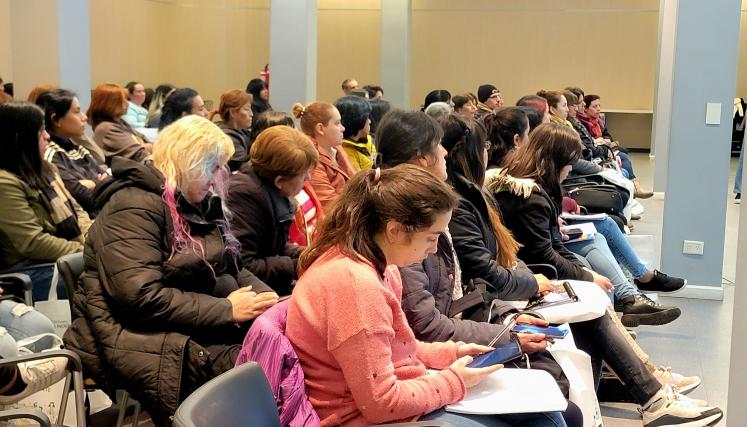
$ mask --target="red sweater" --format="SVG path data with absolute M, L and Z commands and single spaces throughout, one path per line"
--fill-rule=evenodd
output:
M 456 358 L 456 344 L 452 342 L 440 343 L 424 343 L 416 340 L 401 308 L 402 283 L 396 266 L 389 266 L 382 281 L 371 264 L 350 260 L 335 249 L 320 257 L 298 280 L 289 305 L 286 333 L 297 353 L 303 370 L 309 398 L 324 425 L 344 425 L 353 426 L 402 420 L 413 421 L 422 415 L 464 398 L 465 386 L 458 374 L 447 368 Z M 426 367 L 445 370 L 433 375 L 427 374 Z

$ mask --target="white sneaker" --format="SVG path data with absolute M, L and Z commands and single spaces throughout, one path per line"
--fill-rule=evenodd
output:
M 16 402 L 32 394 L 51 386 L 65 378 L 67 374 L 67 359 L 63 357 L 56 357 L 22 363 L 18 363 L 17 367 L 20 373 L 20 379 L 28 386 L 17 395 L 7 396 L 0 395 L 0 405 L 8 405 Z
M 723 418 L 723 414 L 722 410 L 716 407 L 703 407 L 697 406 L 693 400 L 674 392 L 670 387 L 665 386 L 652 400 L 654 401 L 641 410 L 644 427 L 660 427 L 675 426 L 698 427 L 706 427 L 714 425 Z
M 701 384 L 701 378 L 697 376 L 686 376 L 673 372 L 671 367 L 659 366 L 653 373 L 654 377 L 663 385 L 668 385 L 676 387 L 676 392 L 684 395 L 689 393 Z

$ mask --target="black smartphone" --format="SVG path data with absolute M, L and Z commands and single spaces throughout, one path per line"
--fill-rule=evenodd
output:
M 509 343 L 503 346 L 495 348 L 494 350 L 484 353 L 475 357 L 471 363 L 466 366 L 471 368 L 479 368 L 486 367 L 498 364 L 503 364 L 521 357 L 522 351 L 517 341 L 512 339 Z

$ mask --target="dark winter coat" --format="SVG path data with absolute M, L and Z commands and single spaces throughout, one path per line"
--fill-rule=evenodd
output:
M 158 425 L 170 425 L 169 418 L 176 410 L 180 397 L 192 390 L 180 390 L 184 370 L 207 372 L 211 371 L 209 346 L 241 344 L 245 330 L 236 327 L 232 314 L 232 305 L 227 299 L 213 296 L 217 282 L 234 286 L 251 284 L 256 292 L 270 289 L 245 270 L 237 273 L 236 258 L 227 254 L 222 229 L 223 213 L 219 197 L 208 195 L 199 206 L 193 206 L 177 195 L 177 210 L 189 225 L 192 237 L 204 247 L 204 258 L 192 250 L 172 254 L 172 222 L 162 195 L 164 178 L 151 164 L 115 157 L 112 161 L 113 179 L 103 184 L 97 191 L 98 207 L 103 206 L 89 232 L 84 251 L 84 272 L 72 301 L 75 317 L 64 337 L 65 344 L 80 355 L 86 371 L 107 392 L 122 387 L 143 404 Z M 189 339 L 192 351 L 184 352 Z
M 519 260 L 515 268 L 507 269 L 497 263 L 497 241 L 490 221 L 487 200 L 493 203 L 491 196 L 459 174 L 449 172 L 449 181 L 460 196 L 458 207 L 453 211 L 449 228 L 462 272 L 462 283 L 468 283 L 473 279 L 484 279 L 490 286 L 489 293 L 495 298 L 508 301 L 515 300 L 525 300 L 536 294 L 540 290 L 532 272 Z
M 232 213 L 231 228 L 241 244 L 241 258 L 244 266 L 276 291 L 280 295 L 289 295 L 291 291 L 291 284 L 297 278 L 296 269 L 297 259 L 302 248 L 289 243 L 289 230 L 294 218 L 296 208 L 295 201 L 283 196 L 272 181 L 260 177 L 256 174 L 249 163 L 245 163 L 238 172 L 231 177 L 227 202 L 229 209 Z

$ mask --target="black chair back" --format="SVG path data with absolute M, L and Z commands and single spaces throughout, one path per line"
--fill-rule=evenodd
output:
M 62 280 L 66 290 L 70 304 L 71 316 L 71 320 L 75 317 L 73 313 L 73 296 L 77 287 L 78 280 L 84 271 L 83 253 L 80 252 L 63 256 L 57 260 L 56 265 L 61 280 Z
M 207 382 L 184 400 L 177 410 L 173 423 L 173 427 L 251 426 L 265 426 L 272 427 L 281 425 L 275 400 L 262 368 L 255 362 L 250 362 L 232 369 Z

